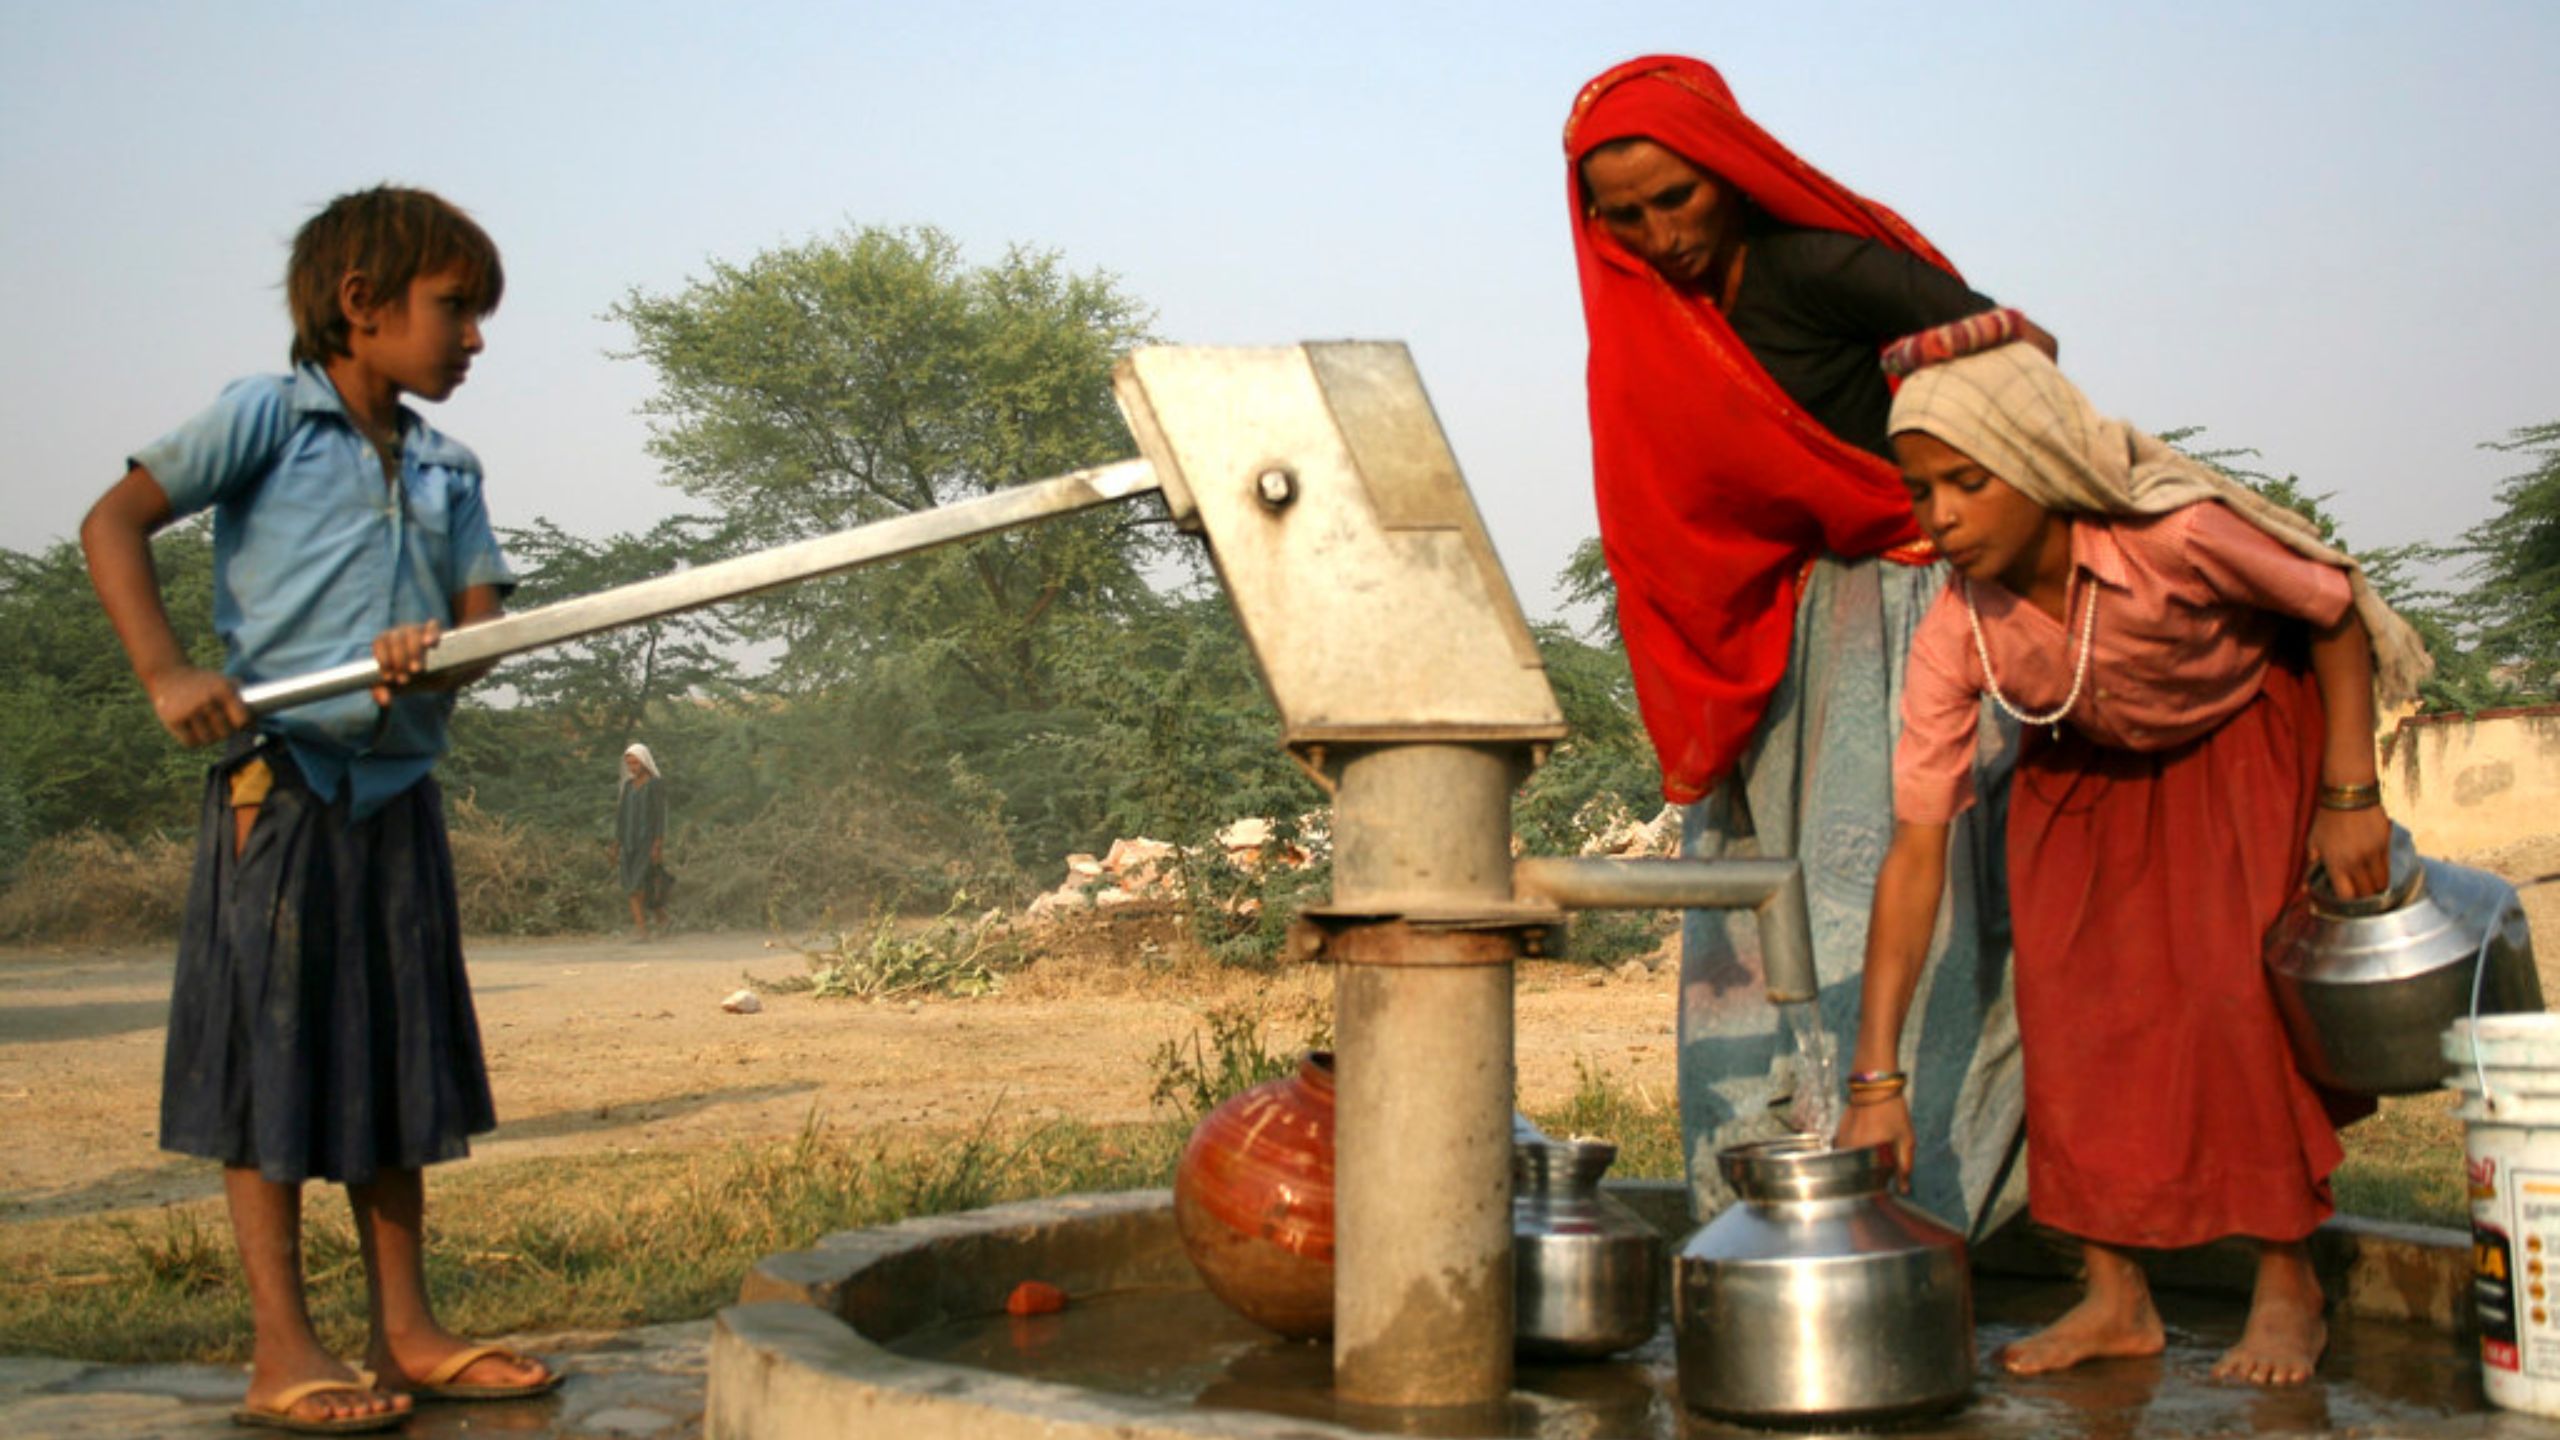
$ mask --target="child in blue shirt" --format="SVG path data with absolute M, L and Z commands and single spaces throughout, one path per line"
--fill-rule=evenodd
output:
M 496 1123 L 461 951 L 452 867 L 433 767 L 444 747 L 455 679 L 416 682 L 441 630 L 495 616 L 513 581 L 492 536 L 477 458 L 399 403 L 404 394 L 441 401 L 463 382 L 504 284 L 496 247 L 464 213 L 426 191 L 383 187 L 339 197 L 299 231 L 288 268 L 294 372 L 234 382 L 209 409 L 135 455 L 80 530 L 93 582 L 161 723 L 190 747 L 228 743 L 209 777 L 172 998 L 162 1112 L 162 1147 L 219 1160 L 256 1332 L 244 1423 L 314 1434 L 397 1427 L 416 1399 L 491 1399 L 543 1393 L 560 1378 L 541 1361 L 462 1341 L 435 1322 L 422 1281 L 423 1165 L 467 1154 L 467 1137 Z M 312 1330 L 299 1253 L 302 1183 L 313 1178 L 346 1184 L 371 1285 L 372 1330 L 363 1374 L 328 1354 Z M 215 623 L 226 653 L 221 672 L 193 666 L 170 627 L 150 558 L 150 534 L 205 508 L 215 512 Z M 252 719 L 239 689 L 371 655 L 383 677 L 372 691 Z

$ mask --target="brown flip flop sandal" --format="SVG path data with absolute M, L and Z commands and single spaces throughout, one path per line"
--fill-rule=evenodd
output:
M 314 1395 L 339 1392 L 359 1394 L 383 1393 L 367 1382 L 321 1379 L 290 1387 L 268 1406 L 243 1405 L 230 1413 L 234 1425 L 273 1429 L 297 1434 L 332 1435 L 382 1432 L 405 1424 L 411 1416 L 408 1410 L 395 1410 L 373 1415 L 344 1416 L 331 1418 L 299 1418 L 290 1413 L 295 1406 Z
M 536 1397 L 557 1389 L 566 1376 L 551 1368 L 544 1379 L 530 1384 L 476 1384 L 455 1382 L 454 1378 L 483 1358 L 498 1357 L 519 1363 L 528 1363 L 528 1358 L 502 1344 L 481 1344 L 460 1350 L 410 1385 L 407 1391 L 420 1401 L 500 1401 Z

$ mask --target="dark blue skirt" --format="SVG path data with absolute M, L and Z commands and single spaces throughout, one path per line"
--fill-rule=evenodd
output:
M 461 950 L 453 871 L 437 785 L 428 777 L 362 820 L 312 794 L 282 742 L 243 744 L 210 771 L 176 970 L 165 1067 L 160 1144 L 166 1149 L 257 1169 L 267 1181 L 368 1183 L 384 1168 L 411 1169 L 468 1154 L 468 1136 L 494 1129 L 495 1117 Z M 261 758 L 275 777 L 244 848 L 234 855 L 231 777 Z

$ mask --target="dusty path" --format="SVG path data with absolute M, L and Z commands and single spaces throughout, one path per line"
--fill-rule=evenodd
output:
M 1260 997 L 1276 1009 L 1275 1044 L 1301 1037 L 1324 1001 L 1325 971 L 1308 966 L 1268 977 L 1202 970 L 1168 974 L 1146 961 L 1147 927 L 1121 925 L 1044 958 L 990 998 L 878 1004 L 768 994 L 762 1014 L 728 1015 L 718 1003 L 751 975 L 772 981 L 804 973 L 802 957 L 747 935 L 683 935 L 644 948 L 601 939 L 474 942 L 469 960 L 502 1126 L 474 1155 L 499 1160 L 555 1153 L 701 1147 L 796 1133 L 814 1113 L 839 1128 L 905 1123 L 957 1130 L 1002 1104 L 1010 1114 L 1115 1123 L 1149 1115 L 1150 1056 L 1165 1040 L 1192 1035 L 1206 1006 Z M 91 1213 L 213 1194 L 213 1167 L 156 1150 L 156 1121 L 171 962 L 164 947 L 110 952 L 0 951 L 0 1221 Z M 1672 1092 L 1674 979 L 1668 968 L 1635 979 L 1564 965 L 1529 964 L 1520 975 L 1518 1054 L 1525 1102 L 1544 1105 L 1572 1093 L 1577 1058 L 1665 1099 Z
M 994 997 L 874 1005 L 793 994 L 766 996 L 763 1013 L 740 1017 L 718 1007 L 750 975 L 772 981 L 804 974 L 802 957 L 750 935 L 687 935 L 642 948 L 602 939 L 474 942 L 471 969 L 502 1126 L 474 1149 L 483 1158 L 704 1147 L 794 1134 L 815 1114 L 836 1128 L 900 1124 L 959 1130 L 1003 1104 L 1009 1114 L 1111 1123 L 1149 1115 L 1150 1055 L 1166 1040 L 1193 1035 L 1207 1007 L 1259 998 L 1272 1011 L 1274 1044 L 1296 1040 L 1326 1004 L 1326 971 L 1302 966 L 1271 975 L 1164 967 L 1170 937 L 1160 924 L 1131 923 L 1060 939 Z M 157 1151 L 156 1120 L 170 962 L 165 947 L 106 952 L 0 949 L 0 1222 L 119 1209 L 214 1193 L 212 1167 Z M 1673 1094 L 1675 977 L 1668 966 L 1634 979 L 1564 964 L 1528 963 L 1519 972 L 1517 1047 L 1523 1105 L 1545 1106 L 1573 1092 L 1577 1060 L 1664 1101 Z M 2547 994 L 2560 1000 L 2560 837 L 2465 859 L 2516 881 L 2537 936 Z

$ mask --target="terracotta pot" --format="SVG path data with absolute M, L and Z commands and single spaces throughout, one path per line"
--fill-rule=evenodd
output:
M 1186 1252 L 1211 1292 L 1251 1321 L 1296 1340 L 1329 1338 L 1333 1319 L 1334 1233 L 1334 1091 L 1331 1054 L 1312 1050 L 1301 1055 L 1295 1073 L 1249 1088 L 1212 1110 L 1194 1131 L 1179 1162 L 1175 1183 L 1175 1214 Z

